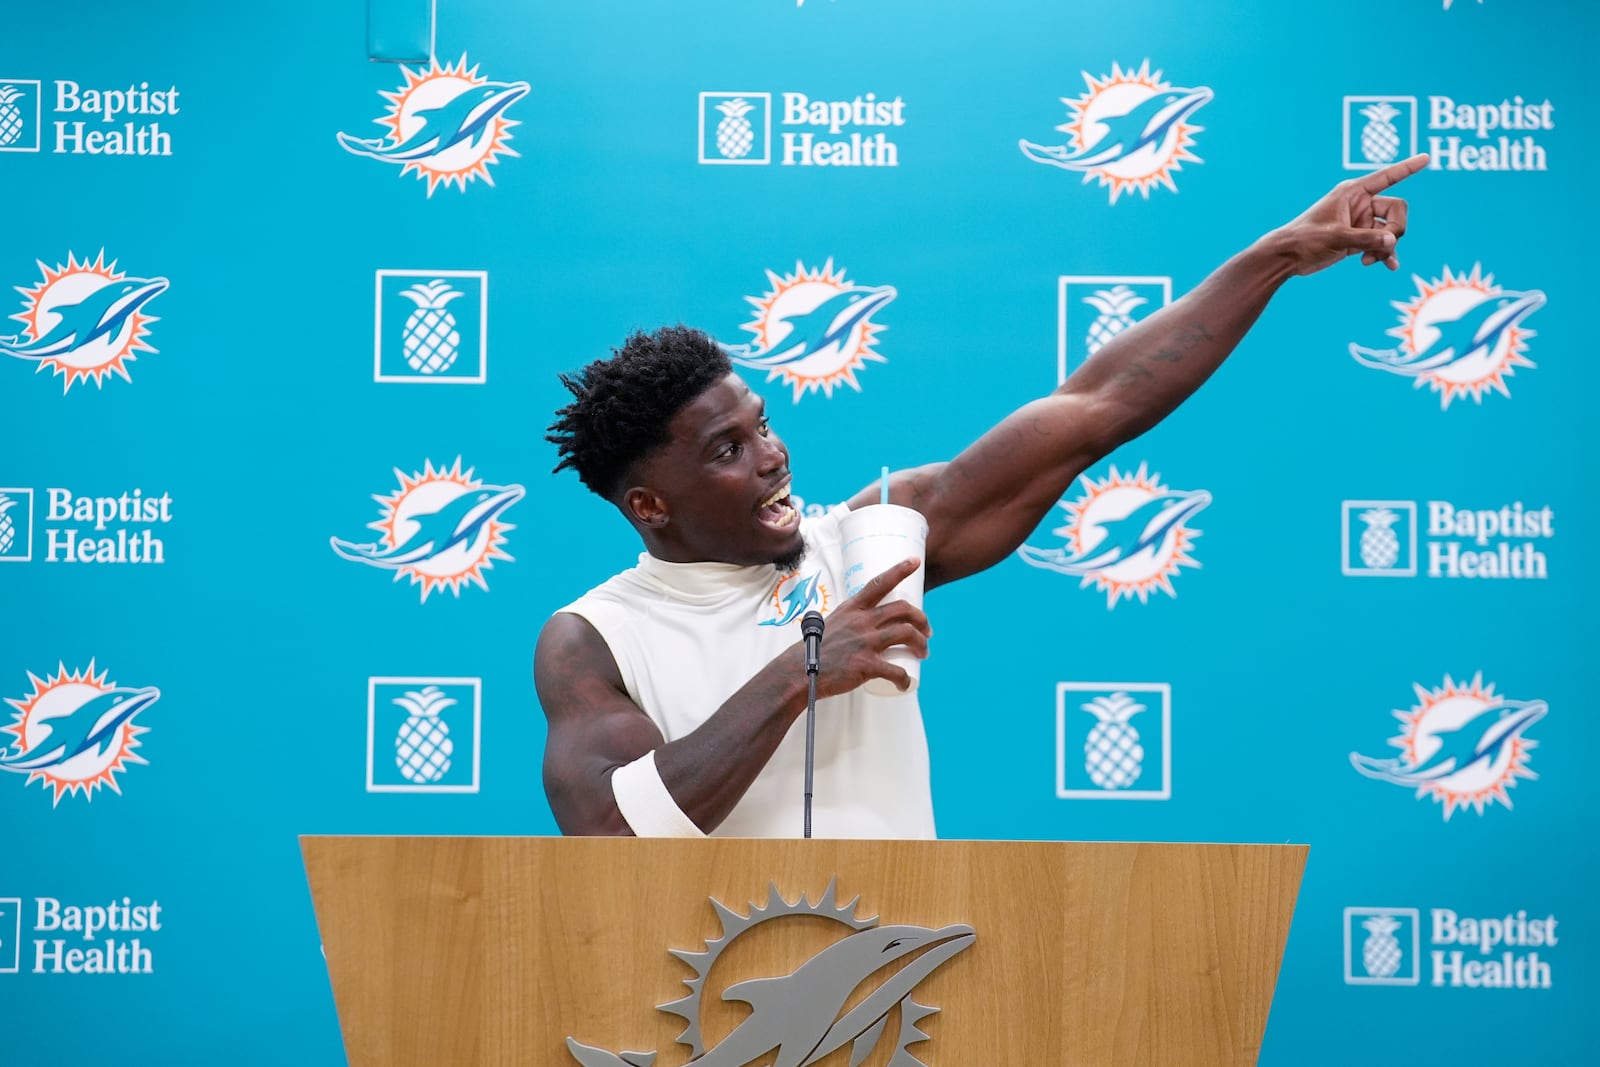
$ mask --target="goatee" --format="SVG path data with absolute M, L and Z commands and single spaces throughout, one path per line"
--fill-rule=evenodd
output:
M 806 547 L 803 542 L 792 551 L 775 559 L 773 563 L 780 573 L 786 575 L 793 574 L 804 560 L 806 553 Z

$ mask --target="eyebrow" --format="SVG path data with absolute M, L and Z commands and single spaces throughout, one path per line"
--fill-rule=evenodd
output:
M 727 416 L 723 422 L 713 424 L 712 428 L 701 435 L 700 444 L 702 448 L 709 446 L 724 438 L 742 430 L 741 413 L 735 412 Z M 756 416 L 758 422 L 766 417 L 766 404 L 765 399 L 752 392 L 745 395 L 757 402 Z

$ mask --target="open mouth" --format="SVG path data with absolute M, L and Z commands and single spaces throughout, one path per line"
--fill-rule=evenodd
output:
M 757 519 L 764 525 L 774 529 L 786 529 L 794 525 L 798 520 L 798 513 L 791 503 L 792 482 L 786 482 L 756 508 Z

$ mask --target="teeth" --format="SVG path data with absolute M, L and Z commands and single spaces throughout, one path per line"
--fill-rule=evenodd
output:
M 792 482 L 786 483 L 770 497 L 759 506 L 764 508 L 772 505 L 783 499 L 789 495 Z

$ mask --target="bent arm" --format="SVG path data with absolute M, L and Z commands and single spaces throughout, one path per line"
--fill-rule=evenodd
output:
M 611 782 L 616 770 L 654 750 L 657 771 L 673 802 L 704 833 L 719 827 L 764 768 L 806 704 L 807 686 L 803 645 L 798 641 L 767 663 L 691 732 L 668 743 L 646 713 L 630 699 L 608 645 L 589 622 L 577 615 L 558 613 L 545 624 L 535 655 L 535 685 L 549 725 L 543 777 L 551 808 L 564 834 L 626 836 L 634 831 L 617 807 Z M 828 656 L 816 684 L 819 698 L 847 693 L 872 678 L 886 678 L 903 689 L 910 683 L 904 669 L 886 659 L 889 647 L 908 644 L 919 656 L 927 653 L 928 623 L 922 610 L 902 600 L 882 602 L 887 593 L 921 563 L 913 558 L 890 567 L 832 613 L 828 625 Z
M 609 647 L 592 625 L 579 616 L 559 612 L 545 626 L 535 654 L 535 685 L 549 724 L 543 777 L 551 809 L 563 833 L 571 835 L 628 836 L 633 832 L 617 807 L 610 780 L 616 770 L 654 750 L 658 772 L 677 806 L 705 833 L 720 825 L 768 761 L 796 717 L 804 710 L 806 694 L 803 653 L 798 644 L 761 670 L 689 736 L 667 743 L 654 722 L 628 697 Z

